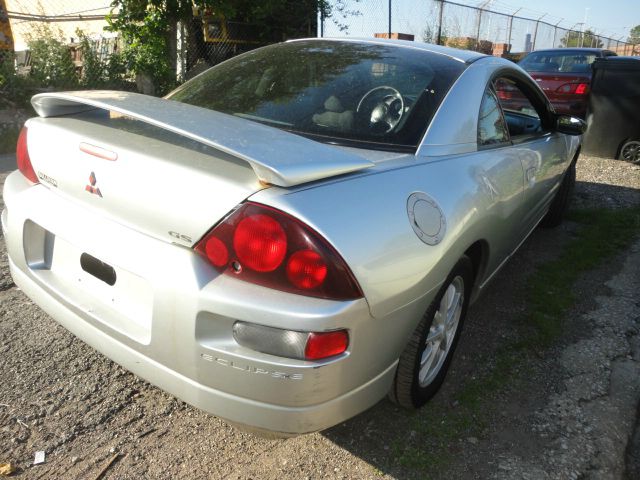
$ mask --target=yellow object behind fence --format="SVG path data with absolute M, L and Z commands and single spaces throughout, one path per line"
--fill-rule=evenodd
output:
M 14 41 L 6 7 L 5 0 L 0 0 L 0 51 L 13 51 L 14 47 Z

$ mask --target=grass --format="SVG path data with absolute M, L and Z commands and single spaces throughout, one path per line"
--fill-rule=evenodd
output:
M 582 274 L 599 266 L 605 261 L 629 246 L 640 231 L 640 208 L 615 210 L 596 209 L 574 211 L 570 218 L 583 226 L 572 241 L 564 249 L 558 258 L 540 267 L 532 277 L 528 302 L 530 313 L 527 319 L 534 328 L 535 337 L 530 340 L 544 346 L 551 344 L 563 331 L 563 315 L 576 301 L 571 287 Z
M 491 414 L 493 403 L 490 399 L 508 386 L 513 387 L 526 380 L 529 358 L 541 349 L 545 349 L 557 342 L 564 332 L 566 315 L 576 302 L 573 287 L 577 280 L 586 273 L 598 267 L 631 245 L 640 232 L 640 207 L 616 210 L 595 209 L 572 211 L 569 219 L 581 225 L 576 234 L 564 247 L 557 258 L 539 266 L 528 281 L 527 312 L 518 324 L 522 333 L 517 341 L 502 346 L 488 358 L 479 358 L 477 363 L 491 365 L 487 373 L 467 380 L 460 391 L 455 394 L 456 408 L 438 411 L 428 404 L 424 413 L 409 418 L 410 428 L 418 432 L 413 441 L 399 440 L 392 445 L 394 456 L 402 467 L 427 473 L 430 469 L 444 467 L 451 460 L 450 443 L 460 438 L 481 435 Z M 427 451 L 424 447 L 426 443 L 438 446 Z
M 20 132 L 20 128 L 12 126 L 4 128 L 0 128 L 0 154 L 7 154 L 14 153 L 16 149 L 16 145 L 18 137 Z

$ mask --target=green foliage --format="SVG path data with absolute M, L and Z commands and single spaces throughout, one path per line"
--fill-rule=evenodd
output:
M 29 100 L 35 91 L 35 83 L 30 77 L 22 76 L 17 74 L 15 66 L 15 60 L 13 52 L 2 52 L 0 60 L 0 109 L 9 108 L 23 108 L 29 105 Z
M 560 40 L 562 47 L 584 47 L 603 48 L 604 44 L 596 34 L 591 29 L 587 29 L 583 32 L 573 31 L 568 31 L 566 35 Z
M 112 53 L 105 61 L 101 58 L 96 49 L 96 42 L 88 38 L 80 29 L 75 32 L 78 36 L 82 52 L 83 62 L 82 74 L 80 80 L 80 84 L 83 88 L 92 89 L 99 89 L 103 88 L 116 89 L 125 89 L 128 87 L 127 76 L 127 71 L 124 58 L 118 53 Z
M 631 28 L 630 33 L 628 38 L 628 42 L 634 44 L 640 44 L 640 25 L 636 25 L 635 27 Z
M 119 32 L 123 40 L 122 60 L 127 69 L 135 74 L 146 75 L 152 79 L 157 93 L 163 94 L 175 86 L 175 73 L 167 53 L 169 46 L 169 39 L 168 35 L 171 22 L 175 22 L 183 14 L 182 10 L 188 2 L 181 2 L 177 1 L 165 2 L 151 0 L 147 2 L 143 1 L 114 0 L 112 6 L 119 7 L 118 16 L 111 15 L 106 18 L 109 24 L 108 30 Z
M 109 24 L 108 30 L 119 32 L 124 42 L 122 54 L 127 68 L 138 76 L 142 75 L 150 78 L 159 94 L 165 93 L 176 84 L 175 66 L 176 60 L 176 28 L 179 21 L 189 28 L 194 29 L 194 10 L 213 13 L 221 18 L 252 25 L 253 40 L 265 43 L 303 36 L 315 35 L 317 12 L 324 18 L 332 20 L 341 30 L 348 29 L 344 19 L 361 13 L 349 7 L 350 2 L 357 3 L 361 0 L 341 0 L 331 3 L 326 0 L 119 0 L 112 0 L 113 13 L 106 18 Z
M 0 154 L 8 154 L 16 152 L 16 146 L 18 137 L 21 128 L 14 125 L 0 125 Z
M 30 76 L 40 87 L 52 87 L 56 89 L 71 89 L 78 86 L 78 79 L 68 46 L 64 42 L 61 30 L 55 31 L 49 25 L 44 24 L 31 33 L 27 42 L 31 57 L 31 67 Z

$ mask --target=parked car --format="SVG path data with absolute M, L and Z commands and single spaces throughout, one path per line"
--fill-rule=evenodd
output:
M 607 60 L 599 59 L 594 62 L 593 67 L 594 74 L 592 85 L 592 92 L 589 99 L 589 126 L 584 138 L 584 148 L 586 153 L 607 158 L 616 158 L 634 163 L 640 164 L 640 57 L 628 57 L 618 56 Z
M 211 68 L 162 99 L 127 92 L 93 91 L 36 94 L 31 103 L 39 116 L 28 120 L 17 144 L 18 170 L 5 179 L 2 221 L 14 283 L 73 334 L 126 368 L 189 403 L 238 424 L 288 435 L 324 430 L 367 409 L 389 393 L 396 403 L 410 408 L 422 406 L 442 385 L 469 306 L 539 222 L 558 225 L 569 200 L 584 121 L 554 114 L 541 89 L 521 68 L 506 60 L 471 52 L 403 41 L 310 39 L 294 41 L 254 50 Z M 495 82 L 508 82 L 530 100 L 530 114 L 504 112 L 495 94 Z
M 604 58 L 617 55 L 613 52 L 608 50 L 595 48 L 557 48 L 559 49 L 539 50 L 528 54 L 518 64 L 531 75 L 543 90 L 551 102 L 556 112 L 586 118 L 586 114 L 592 74 L 591 65 L 597 58 Z M 514 98 L 512 102 L 512 108 L 519 109 L 521 105 L 518 98 Z

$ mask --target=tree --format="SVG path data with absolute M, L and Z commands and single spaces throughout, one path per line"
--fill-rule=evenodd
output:
M 627 41 L 633 45 L 632 50 L 632 55 L 640 54 L 640 25 L 637 25 L 631 29 L 629 36 Z
M 340 27 L 339 19 L 357 13 L 347 8 L 347 0 L 339 0 L 332 4 L 325 0 L 117 0 L 111 0 L 112 13 L 108 16 L 109 30 L 120 32 L 125 44 L 123 55 L 133 73 L 144 75 L 152 79 L 157 93 L 163 93 L 174 85 L 177 59 L 177 31 L 179 22 L 187 29 L 187 44 L 202 47 L 202 12 L 212 12 L 221 18 L 250 25 L 256 42 L 266 43 L 304 36 L 315 36 L 318 13 L 324 18 L 331 18 Z M 195 59 L 191 58 L 189 63 L 195 63 Z M 205 58 L 205 63 L 211 63 Z
M 68 89 L 77 87 L 78 79 L 75 66 L 72 60 L 69 48 L 66 43 L 62 31 L 58 28 L 54 28 L 46 23 L 33 28 L 27 37 L 27 44 L 29 48 L 31 61 L 30 77 L 41 87 L 53 87 L 57 89 Z
M 560 41 L 562 47 L 584 47 L 603 48 L 604 44 L 596 34 L 591 29 L 587 29 L 583 32 L 570 30 Z

